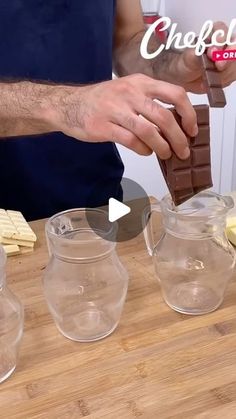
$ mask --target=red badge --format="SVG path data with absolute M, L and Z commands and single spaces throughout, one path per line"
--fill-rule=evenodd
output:
M 225 61 L 236 60 L 236 50 L 221 50 L 217 51 L 214 51 L 212 55 L 213 62 L 214 61 Z

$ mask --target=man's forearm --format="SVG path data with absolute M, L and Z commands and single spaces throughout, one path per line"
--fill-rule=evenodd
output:
M 136 73 L 142 73 L 154 78 L 165 81 L 181 85 L 182 84 L 180 79 L 178 80 L 178 54 L 173 51 L 164 51 L 154 60 L 147 60 L 142 57 L 140 53 L 140 46 L 145 32 L 140 32 L 127 42 L 114 49 L 114 69 L 118 76 L 123 76 Z M 158 40 L 154 35 L 149 42 L 149 53 L 156 51 L 159 45 Z
M 47 117 L 47 109 L 50 98 L 55 90 L 55 86 L 34 83 L 23 81 L 24 82 L 4 83 L 0 83 L 0 138 L 27 135 L 39 134 L 54 131 L 53 127 Z

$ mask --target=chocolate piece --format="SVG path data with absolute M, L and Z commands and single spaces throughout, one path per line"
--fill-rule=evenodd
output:
M 221 86 L 221 79 L 219 74 L 218 71 L 214 70 L 207 70 L 205 73 L 205 80 L 208 86 L 211 87 L 217 87 Z
M 205 70 L 216 70 L 215 64 L 212 60 L 211 61 L 208 57 L 206 53 L 205 52 L 202 56 L 202 63 Z
M 225 93 L 224 95 L 223 89 L 219 88 L 211 88 L 208 93 L 208 97 L 209 101 L 211 107 L 220 108 L 224 107 L 226 104 Z
M 206 52 L 201 56 L 202 65 L 204 72 L 204 81 L 207 91 L 208 98 L 210 106 L 219 108 L 220 107 L 224 108 L 226 104 L 226 100 L 225 95 L 223 90 L 220 76 L 219 72 L 216 67 L 215 63 L 209 59 Z
M 193 147 L 192 150 L 192 166 L 195 167 L 204 165 L 208 165 L 211 158 L 210 151 L 210 147 L 208 146 L 204 146 L 206 147 Z
M 194 138 L 189 138 L 190 156 L 187 160 L 181 160 L 173 153 L 171 158 L 167 160 L 162 160 L 158 158 L 160 166 L 175 205 L 179 205 L 201 191 L 212 187 L 211 166 L 210 144 L 209 109 L 208 105 L 196 105 L 194 108 L 196 112 L 199 129 L 198 135 Z M 177 122 L 181 125 L 180 118 L 175 110 L 171 109 L 172 112 Z
M 195 144 L 200 145 L 205 145 L 210 137 L 210 129 L 209 125 L 199 125 L 199 122 L 198 125 L 199 131 L 197 136 L 193 139 L 192 139 L 194 146 Z
M 210 119 L 209 109 L 207 105 L 195 105 L 194 108 L 196 112 L 197 118 L 197 123 L 199 126 L 204 125 L 208 125 L 209 127 Z

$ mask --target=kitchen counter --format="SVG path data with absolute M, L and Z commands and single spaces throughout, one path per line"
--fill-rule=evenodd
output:
M 191 317 L 175 313 L 163 302 L 158 282 L 155 277 L 151 259 L 147 254 L 142 235 L 131 241 L 118 245 L 118 252 L 130 275 L 130 283 L 127 300 L 119 327 L 109 338 L 93 343 L 77 343 L 64 338 L 57 330 L 49 313 L 43 296 L 41 280 L 48 258 L 44 234 L 44 221 L 38 221 L 31 224 L 38 237 L 36 249 L 32 255 L 17 256 L 9 259 L 7 269 L 9 286 L 25 305 L 25 326 L 19 361 L 15 373 L 0 386 L 0 418 L 13 419 L 75 419 L 79 418 L 124 419 L 138 418 L 157 419 L 223 419 L 236 419 L 236 282 L 234 278 L 229 287 L 223 304 L 218 311 L 201 317 Z

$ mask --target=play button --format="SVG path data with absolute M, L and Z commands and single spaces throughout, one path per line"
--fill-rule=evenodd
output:
M 87 209 L 86 213 L 88 222 L 90 226 L 97 235 L 107 240 L 118 242 L 128 241 L 139 235 L 143 230 L 143 222 L 142 217 L 144 209 L 150 206 L 150 201 L 148 196 L 144 190 L 139 184 L 128 178 L 122 178 L 121 187 L 115 182 L 107 181 L 98 182 L 92 190 L 87 203 Z M 95 196 L 99 196 L 102 194 L 108 197 L 103 206 L 99 207 L 98 210 L 103 212 L 107 218 L 95 217 L 93 212 L 90 210 Z M 110 228 L 111 232 L 115 227 L 116 234 L 107 235 L 107 232 Z
M 131 208 L 119 201 L 113 198 L 110 198 L 109 201 L 109 211 L 108 209 L 109 220 L 110 222 L 114 222 L 120 219 L 125 216 L 131 212 Z

